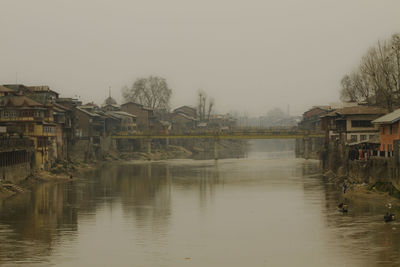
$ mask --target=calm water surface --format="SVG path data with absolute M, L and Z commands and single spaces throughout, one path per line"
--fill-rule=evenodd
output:
M 45 184 L 39 186 L 31 192 L 0 202 L 0 266 L 220 266 L 399 266 L 400 236 L 400 223 L 385 224 L 382 220 L 383 208 L 381 204 L 367 203 L 351 198 L 349 215 L 342 215 L 335 208 L 342 197 L 335 186 L 324 182 L 318 161 L 295 159 L 292 151 L 268 151 L 263 141 L 253 142 L 253 148 L 247 159 L 230 159 L 215 161 L 174 160 L 155 162 L 134 162 L 122 164 L 108 164 L 87 174 L 84 179 L 68 182 Z

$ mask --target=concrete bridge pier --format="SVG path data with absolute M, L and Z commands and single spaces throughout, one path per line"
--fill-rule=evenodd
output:
M 217 160 L 218 160 L 218 140 L 216 137 L 214 140 L 214 159 Z
M 310 139 L 306 138 L 303 139 L 304 145 L 304 157 L 305 159 L 309 159 L 309 153 Z
M 147 139 L 146 142 L 146 149 L 147 153 L 151 153 L 151 146 L 152 140 L 151 139 Z

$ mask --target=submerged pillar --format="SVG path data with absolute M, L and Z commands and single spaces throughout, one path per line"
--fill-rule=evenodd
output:
M 217 160 L 218 160 L 218 140 L 216 137 L 214 140 L 214 159 Z
M 146 141 L 146 145 L 147 153 L 151 153 L 151 141 L 152 143 L 151 139 L 149 139 Z
M 303 139 L 304 141 L 304 158 L 307 159 L 309 158 L 309 139 L 305 139 L 307 138 Z

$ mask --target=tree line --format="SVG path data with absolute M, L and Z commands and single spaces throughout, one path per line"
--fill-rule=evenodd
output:
M 383 41 L 379 41 L 374 46 L 370 48 L 362 58 L 359 67 L 342 78 L 341 83 L 340 97 L 343 101 L 352 102 L 364 103 L 369 105 L 387 108 L 390 112 L 399 107 L 400 99 L 400 34 L 394 34 L 390 39 Z

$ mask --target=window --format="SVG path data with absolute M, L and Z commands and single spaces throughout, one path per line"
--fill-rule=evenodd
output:
M 373 135 L 369 135 L 369 140 L 376 138 L 375 137 L 375 135 L 371 134 Z
M 41 111 L 35 111 L 34 113 L 34 117 L 43 117 L 43 112 Z
M 3 117 L 8 118 L 13 118 L 17 117 L 17 112 L 12 110 L 7 110 L 3 111 Z
M 55 132 L 54 129 L 54 127 L 48 126 L 43 126 L 43 133 L 51 133 Z
M 398 123 L 396 123 L 392 125 L 392 132 L 393 134 L 397 134 L 398 132 Z
M 388 152 L 392 152 L 393 148 L 392 150 L 392 144 L 388 144 L 387 146 L 388 148 Z
M 389 135 L 392 134 L 392 125 L 388 125 L 388 133 Z
M 34 125 L 32 124 L 31 123 L 28 127 L 28 131 L 31 133 L 35 132 L 34 131 Z
M 367 139 L 367 135 L 360 135 L 360 141 L 368 140 Z
M 381 134 L 385 134 L 385 126 L 381 126 Z
M 357 135 L 351 135 L 350 141 L 353 142 L 357 142 Z
M 27 111 L 25 110 L 21 112 L 21 117 L 32 117 L 33 116 L 33 112 L 31 111 Z
M 354 127 L 373 127 L 373 126 L 370 120 L 352 120 L 351 122 L 351 126 Z

